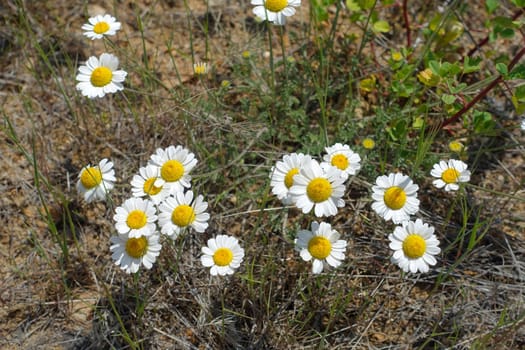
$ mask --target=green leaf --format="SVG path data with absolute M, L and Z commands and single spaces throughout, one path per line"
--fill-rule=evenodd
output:
M 493 19 L 492 22 L 493 23 L 495 27 L 506 28 L 510 28 L 514 27 L 513 20 L 507 17 L 499 16 Z
M 456 64 L 452 64 L 448 62 L 444 62 L 442 65 L 442 69 L 441 69 L 444 74 L 449 73 L 453 75 L 456 75 L 461 72 L 461 70 L 460 66 Z
M 424 125 L 424 118 L 420 116 L 415 118 L 412 124 L 412 127 L 415 129 L 421 129 Z
M 439 63 L 440 62 L 434 61 L 429 61 L 428 66 L 432 71 L 435 74 L 439 76 L 442 76 L 441 67 Z
M 496 130 L 496 124 L 491 114 L 487 112 L 483 112 L 476 111 L 474 114 L 473 119 L 474 131 L 479 134 L 494 135 Z
M 452 94 L 456 94 L 464 90 L 468 85 L 465 83 L 461 83 L 456 86 L 449 86 L 450 91 Z
M 353 0 L 346 0 L 346 7 L 351 11 L 356 12 L 361 10 L 361 8 L 358 3 L 357 1 Z
M 453 104 L 456 100 L 456 96 L 447 94 L 443 94 L 441 97 L 441 99 L 445 104 L 449 105 Z
M 515 34 L 515 30 L 511 28 L 506 28 L 502 30 L 499 33 L 501 37 L 501 38 L 505 39 L 509 39 L 513 38 Z
M 499 0 L 486 0 L 486 5 L 485 3 L 488 13 L 491 14 L 496 10 L 499 4 Z
M 523 85 L 516 87 L 516 89 L 514 91 L 514 95 L 519 101 L 524 102 L 525 102 L 525 85 Z
M 379 20 L 373 24 L 373 31 L 377 33 L 377 32 L 386 33 L 390 31 L 391 29 L 389 23 L 383 20 Z
M 470 58 L 466 55 L 464 62 L 463 72 L 466 74 L 478 71 L 481 69 L 480 66 L 481 59 L 480 57 L 474 58 Z
M 387 127 L 386 130 L 389 135 L 393 141 L 396 141 L 400 139 L 403 139 L 407 131 L 407 122 L 404 120 L 400 120 L 392 127 Z
M 367 10 L 372 9 L 374 6 L 376 2 L 376 0 L 358 0 L 359 3 L 361 8 Z
M 516 5 L 516 6 L 520 7 L 524 7 L 525 5 L 525 0 L 512 0 L 510 1 Z
M 508 73 L 508 69 L 506 64 L 502 63 L 497 63 L 496 65 L 496 69 L 501 75 L 506 76 Z

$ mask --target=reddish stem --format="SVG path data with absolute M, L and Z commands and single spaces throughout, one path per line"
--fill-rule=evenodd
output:
M 402 4 L 403 10 L 403 15 L 405 23 L 406 32 L 407 42 L 407 49 L 411 47 L 411 37 L 410 24 L 409 20 L 408 11 L 407 0 L 403 0 L 403 6 Z
M 487 44 L 489 41 L 489 37 L 487 34 L 487 36 L 478 43 L 477 43 L 475 47 L 474 47 L 467 53 L 466 57 L 470 57 L 483 46 Z M 520 8 L 514 13 L 512 17 L 512 21 L 516 20 L 519 17 L 524 13 L 524 9 L 522 8 Z
M 456 121 L 485 96 L 500 82 L 501 82 L 503 78 L 500 74 L 497 78 L 488 85 L 473 98 L 468 104 L 464 105 L 462 109 L 457 112 L 452 116 L 439 124 L 436 129 L 434 126 L 434 130 L 439 130 L 448 125 Z M 523 47 L 514 57 L 508 66 L 509 73 L 513 68 L 525 54 L 525 47 Z

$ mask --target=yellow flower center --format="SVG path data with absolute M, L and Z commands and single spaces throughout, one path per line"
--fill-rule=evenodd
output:
M 306 189 L 307 195 L 309 199 L 316 203 L 324 202 L 331 196 L 332 192 L 332 188 L 331 184 L 327 179 L 323 178 L 316 178 L 311 180 Z
M 172 222 L 176 225 L 180 227 L 185 227 L 192 223 L 195 219 L 195 214 L 194 209 L 190 206 L 185 204 L 177 206 L 173 211 L 172 214 Z
M 102 34 L 108 31 L 110 28 L 109 24 L 106 22 L 99 22 L 95 24 L 94 27 L 93 31 L 97 34 Z
M 173 182 L 177 181 L 183 176 L 184 172 L 184 168 L 182 164 L 178 161 L 176 160 L 168 160 L 162 165 L 161 170 L 161 176 L 165 181 L 169 182 Z
M 404 254 L 408 257 L 412 259 L 416 259 L 422 257 L 426 250 L 426 242 L 424 238 L 417 234 L 412 234 L 407 236 L 403 242 L 402 247 Z
M 126 224 L 132 229 L 139 229 L 145 226 L 147 222 L 147 217 L 145 213 L 143 211 L 139 210 L 132 210 L 128 215 L 127 219 L 126 220 Z
M 451 141 L 449 144 L 449 148 L 452 152 L 459 153 L 463 150 L 464 147 L 463 144 L 457 141 Z
M 401 188 L 396 186 L 392 186 L 385 191 L 384 197 L 384 201 L 387 207 L 391 208 L 389 209 L 397 210 L 401 209 L 404 205 L 406 201 L 406 192 Z
M 331 164 L 341 170 L 344 170 L 348 168 L 349 163 L 348 159 L 345 155 L 341 154 L 336 154 L 338 155 L 334 155 L 331 160 Z
M 162 186 L 158 187 L 154 185 L 154 184 L 157 179 L 158 178 L 153 177 L 146 180 L 143 186 L 143 189 L 145 193 L 151 196 L 156 195 L 162 190 Z
M 264 5 L 268 11 L 274 12 L 276 13 L 282 11 L 288 4 L 288 0 L 266 0 Z
M 292 169 L 288 171 L 285 177 L 284 182 L 286 187 L 289 188 L 293 185 L 293 177 L 300 172 L 298 168 L 292 168 Z
M 204 63 L 199 63 L 194 65 L 194 73 L 197 75 L 203 75 L 207 73 L 207 65 Z
M 331 242 L 327 238 L 320 236 L 315 236 L 308 242 L 308 250 L 313 257 L 320 260 L 324 259 L 330 255 L 331 251 Z
M 213 260 L 216 266 L 227 266 L 232 262 L 233 258 L 233 252 L 228 248 L 218 248 L 215 252 L 213 256 Z
M 95 167 L 89 167 L 85 169 L 84 170 L 80 176 L 80 180 L 82 184 L 86 189 L 90 189 L 95 187 L 99 185 L 102 181 L 102 175 L 101 170 Z
M 91 74 L 91 76 L 90 80 L 92 85 L 96 87 L 102 87 L 108 85 L 112 80 L 113 73 L 112 72 L 109 68 L 102 66 L 100 67 L 95 68 Z
M 373 139 L 369 138 L 365 138 L 362 142 L 363 147 L 366 149 L 370 150 L 374 148 L 375 146 L 375 141 Z
M 137 259 L 142 257 L 147 254 L 148 243 L 147 238 L 143 236 L 142 236 L 138 238 L 129 238 L 126 243 L 126 247 L 125 248 L 128 255 L 132 257 Z
M 442 180 L 446 183 L 448 184 L 452 183 L 456 183 L 458 178 L 460 174 L 456 169 L 452 168 L 449 168 L 443 172 L 441 176 Z

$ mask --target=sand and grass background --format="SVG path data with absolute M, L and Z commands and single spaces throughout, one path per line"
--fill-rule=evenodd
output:
M 436 348 L 517 349 L 525 347 L 525 278 L 524 131 L 510 101 L 511 90 L 521 81 L 504 82 L 475 107 L 490 112 L 495 122 L 494 134 L 475 134 L 468 123 L 456 123 L 428 138 L 428 149 L 417 130 L 407 133 L 404 140 L 393 140 L 384 130 L 400 117 L 418 118 L 420 109 L 387 92 L 392 80 L 388 63 L 391 52 L 407 44 L 401 5 L 379 7 L 379 13 L 392 27 L 361 46 L 364 29 L 351 21 L 350 12 L 327 6 L 327 20 L 312 20 L 310 1 L 306 1 L 282 31 L 255 21 L 249 1 L 24 1 L 6 0 L 0 4 L 0 192 L 0 347 L 4 349 L 320 349 L 432 349 Z M 209 201 L 210 226 L 204 234 L 188 234 L 176 242 L 166 243 L 153 269 L 127 276 L 111 261 L 109 237 L 114 234 L 113 209 L 131 195 L 129 181 L 157 148 L 181 144 L 195 153 L 200 162 L 193 173 L 193 187 Z M 315 277 L 292 247 L 297 229 L 305 228 L 312 219 L 294 208 L 285 208 L 269 192 L 268 171 L 283 154 L 300 151 L 320 157 L 327 140 L 347 143 L 363 157 L 363 170 L 346 186 L 345 205 L 330 221 L 349 243 L 344 265 Z M 387 236 L 394 228 L 370 210 L 370 188 L 376 176 L 397 170 L 409 173 L 420 186 L 421 218 L 435 226 L 443 251 L 435 268 L 425 275 L 404 275 L 390 262 Z M 128 74 L 123 92 L 91 101 L 75 90 L 77 67 L 89 57 L 112 51 Z M 216 233 L 236 236 L 247 253 L 243 265 L 232 278 L 211 278 L 198 259 L 201 246 Z M 473 175 L 462 199 L 434 188 L 428 174 L 433 161 L 456 156 L 447 149 L 451 140 L 460 140 L 468 147 L 462 155 Z M 88 204 L 76 193 L 75 183 L 81 167 L 107 157 L 114 162 L 118 182 L 108 201 Z M 458 1 L 457 17 L 467 30 L 451 47 L 453 61 L 489 34 L 483 23 L 492 18 L 478 1 Z M 495 73 L 492 59 L 503 53 L 510 57 L 524 44 L 519 32 L 514 40 L 494 40 L 478 51 L 484 68 L 466 81 L 470 85 Z M 109 12 L 122 23 L 122 30 L 109 40 L 92 42 L 84 37 L 80 28 L 90 15 Z M 408 1 L 414 42 L 439 5 Z M 432 107 L 422 116 L 429 121 L 445 117 L 447 112 L 431 88 L 418 101 Z M 194 77 L 193 62 L 207 61 L 211 71 L 204 77 Z M 375 74 L 379 83 L 369 92 L 360 90 L 358 82 Z M 361 147 L 363 137 L 374 137 L 378 146 L 369 152 Z M 508 17 L 516 9 L 504 0 L 497 14 Z M 268 78 L 271 58 L 276 66 L 276 84 Z M 272 56 L 268 44 L 268 29 L 272 30 Z M 414 167 L 414 155 L 426 160 Z

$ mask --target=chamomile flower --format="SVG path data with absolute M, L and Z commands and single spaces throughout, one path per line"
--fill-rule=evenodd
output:
M 137 238 L 141 236 L 148 236 L 153 234 L 156 230 L 156 222 L 157 218 L 155 206 L 151 200 L 133 197 L 126 200 L 121 206 L 117 207 L 113 218 L 115 222 L 115 227 L 119 234 L 128 234 L 130 238 Z
M 322 168 L 316 160 L 313 159 L 303 166 L 298 174 L 294 176 L 293 181 L 294 183 L 289 191 L 296 206 L 301 209 L 305 214 L 309 212 L 314 208 L 314 212 L 317 217 L 336 215 L 338 207 L 344 207 L 345 203 L 342 197 L 345 191 L 344 180 L 341 176 L 339 170 L 333 167 Z
M 419 188 L 409 177 L 400 173 L 391 173 L 387 176 L 379 176 L 376 180 L 376 185 L 372 187 L 373 192 L 372 197 L 374 201 L 372 208 L 375 212 L 386 220 L 391 220 L 396 224 L 410 219 L 410 215 L 416 214 L 419 209 L 419 201 L 417 198 L 417 192 Z
M 204 267 L 211 267 L 210 272 L 212 276 L 221 275 L 229 275 L 233 274 L 235 269 L 239 267 L 244 257 L 244 251 L 240 246 L 237 239 L 233 237 L 225 235 L 219 235 L 207 241 L 207 246 L 202 247 L 202 252 L 201 261 Z
M 84 24 L 81 28 L 86 32 L 82 33 L 89 38 L 93 40 L 102 38 L 106 35 L 115 35 L 117 31 L 121 28 L 121 23 L 116 21 L 115 17 L 107 14 L 103 15 L 98 15 L 94 17 L 89 18 L 88 21 L 89 23 Z
M 420 272 L 425 273 L 429 271 L 429 265 L 434 266 L 437 262 L 434 256 L 440 253 L 439 241 L 434 234 L 434 227 L 430 226 L 419 219 L 415 221 L 404 221 L 401 226 L 396 227 L 393 233 L 388 236 L 390 242 L 389 246 L 394 252 L 391 261 L 399 266 L 403 271 L 415 273 Z
M 102 97 L 108 93 L 114 93 L 124 89 L 122 82 L 123 83 L 127 74 L 124 70 L 117 70 L 119 63 L 118 57 L 104 52 L 99 58 L 92 56 L 86 61 L 86 64 L 79 67 L 79 72 L 76 77 L 76 80 L 80 82 L 76 85 L 76 89 L 81 91 L 82 95 L 91 98 Z
M 294 178 L 300 171 L 304 164 L 310 163 L 311 158 L 309 155 L 305 155 L 301 153 L 293 153 L 288 155 L 284 155 L 282 161 L 277 162 L 270 172 L 271 183 L 270 184 L 272 188 L 272 193 L 277 196 L 279 200 L 281 200 L 284 205 L 288 205 L 292 203 L 292 197 L 289 192 L 290 189 L 294 183 Z
M 137 272 L 142 264 L 147 269 L 151 269 L 153 264 L 160 253 L 161 245 L 159 242 L 159 235 L 155 234 L 146 236 L 142 235 L 135 237 L 131 237 L 127 234 L 120 234 L 109 238 L 112 244 L 110 248 L 112 254 L 112 258 L 118 266 L 128 274 Z
M 459 183 L 464 183 L 469 181 L 471 173 L 467 169 L 468 165 L 459 160 L 450 159 L 448 162 L 444 161 L 443 160 L 436 164 L 434 164 L 433 168 L 430 172 L 432 176 L 438 178 L 433 181 L 433 185 L 439 188 L 443 188 L 444 186 L 445 191 L 455 191 L 459 189 Z
M 184 191 L 185 188 L 191 187 L 191 176 L 189 175 L 190 171 L 198 164 L 194 154 L 187 149 L 179 145 L 176 147 L 172 145 L 165 149 L 158 148 L 155 154 L 151 155 L 149 163 L 160 168 L 160 176 L 165 181 L 164 186 L 168 187 L 171 195 L 180 191 Z
M 330 147 L 326 147 L 325 150 L 327 154 L 323 157 L 324 163 L 335 167 L 341 171 L 341 176 L 346 180 L 349 175 L 355 175 L 356 173 L 361 167 L 360 163 L 361 159 L 359 154 L 353 152 L 348 145 L 344 145 L 340 143 L 336 143 L 336 144 Z
M 313 259 L 312 272 L 315 274 L 322 273 L 324 262 L 333 267 L 337 267 L 341 264 L 345 257 L 345 252 L 347 244 L 346 240 L 339 240 L 340 236 L 338 232 L 332 229 L 330 224 L 323 222 L 319 223 L 314 221 L 311 225 L 311 230 L 303 230 L 299 231 L 295 243 L 295 249 L 300 252 L 301 258 L 305 261 L 309 261 Z
M 203 62 L 198 62 L 193 65 L 194 73 L 195 75 L 200 76 L 207 74 L 208 70 L 208 66 L 207 63 Z
M 100 201 L 105 200 L 108 192 L 113 189 L 116 180 L 112 162 L 104 158 L 98 163 L 100 164 L 94 166 L 88 165 L 82 168 L 79 174 L 76 186 L 79 193 L 82 194 L 86 202 Z
M 255 6 L 253 12 L 256 16 L 262 20 L 267 20 L 272 23 L 276 25 L 284 25 L 286 21 L 286 17 L 289 17 L 295 14 L 296 10 L 295 7 L 301 6 L 301 0 L 251 0 L 251 4 Z
M 169 195 L 169 190 L 167 186 L 164 186 L 165 181 L 160 176 L 160 168 L 153 165 L 147 165 L 149 166 L 139 168 L 139 173 L 134 176 L 131 182 L 132 189 L 131 189 L 133 197 L 143 197 L 151 199 L 157 206 L 163 199 Z
M 167 235 L 174 239 L 177 238 L 181 231 L 187 227 L 191 227 L 197 232 L 201 233 L 205 231 L 208 226 L 208 222 L 210 215 L 206 212 L 207 206 L 207 202 L 203 201 L 203 195 L 198 195 L 194 200 L 194 195 L 192 191 L 183 192 L 181 191 L 172 196 L 167 197 L 161 204 L 159 208 L 159 224 L 162 233 Z

